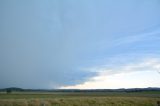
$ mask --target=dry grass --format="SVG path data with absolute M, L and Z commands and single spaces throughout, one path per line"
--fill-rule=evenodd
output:
M 0 99 L 0 106 L 156 106 L 157 101 L 160 101 L 160 98 L 136 97 L 72 97 L 68 98 L 49 98 L 41 99 L 43 98 L 35 99 Z

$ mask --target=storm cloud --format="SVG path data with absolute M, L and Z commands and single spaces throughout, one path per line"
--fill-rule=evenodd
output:
M 124 58 L 147 56 L 151 57 L 156 55 L 160 52 L 157 48 L 159 43 L 160 38 L 157 36 L 160 32 L 152 33 L 157 28 L 159 28 L 160 22 L 160 16 L 159 12 L 160 8 L 160 3 L 158 0 L 148 1 L 139 1 L 133 0 L 129 1 L 125 0 L 120 1 L 116 0 L 108 0 L 110 1 L 102 0 L 100 1 L 94 0 L 25 0 L 1 0 L 0 3 L 0 65 L 0 88 L 9 87 L 36 88 L 58 88 L 62 86 L 78 84 L 83 82 L 89 78 L 96 75 L 96 72 L 92 72 L 88 70 L 84 70 L 84 68 L 105 64 L 112 64 L 111 60 L 115 60 L 115 57 L 119 59 Z M 137 39 L 134 42 L 130 43 L 131 39 L 133 38 Z M 141 33 L 145 35 L 142 39 Z

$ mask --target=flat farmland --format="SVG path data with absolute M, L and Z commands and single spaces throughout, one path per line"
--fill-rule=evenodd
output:
M 158 106 L 158 102 L 160 101 L 160 92 L 158 91 L 152 91 L 150 92 L 129 92 L 131 93 L 123 92 L 12 92 L 11 94 L 7 94 L 2 92 L 0 94 L 0 106 Z

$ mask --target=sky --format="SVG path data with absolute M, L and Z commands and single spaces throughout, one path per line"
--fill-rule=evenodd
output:
M 0 88 L 13 87 L 40 89 L 102 89 L 133 88 L 156 87 L 160 87 L 160 10 L 160 0 L 81 0 L 0 0 L 0 77 Z

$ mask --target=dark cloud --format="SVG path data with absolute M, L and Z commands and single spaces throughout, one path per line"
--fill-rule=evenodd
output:
M 76 62 L 76 53 L 75 49 L 77 49 L 77 45 L 72 45 L 72 41 L 65 33 L 65 24 L 63 18 L 63 10 L 64 12 L 63 5 L 63 1 L 61 5 L 58 1 L 43 2 L 41 1 L 1 1 L 2 8 L 1 31 L 1 40 L 0 38 L 1 45 L 0 66 L 1 70 L 0 79 L 0 88 L 14 86 L 28 88 L 45 88 L 56 87 L 67 84 L 73 84 L 79 82 L 89 75 L 87 72 L 82 72 L 75 66 L 81 62 Z M 62 9 L 58 6 L 62 5 Z
M 159 6 L 156 1 L 149 3 L 151 8 L 146 7 L 147 3 L 145 1 L 143 8 L 137 6 L 137 4 L 141 5 L 143 4 L 136 1 L 125 1 L 121 2 L 103 1 L 81 0 L 83 1 L 61 0 L 50 0 L 46 1 L 42 0 L 31 0 L 27 1 L 21 0 L 1 0 L 0 3 L 0 64 L 0 88 L 13 86 L 17 87 L 32 88 L 48 88 L 76 84 L 81 82 L 96 74 L 82 69 L 88 66 L 94 66 L 94 64 L 101 64 L 101 59 L 107 58 L 115 55 L 124 53 L 128 47 L 123 49 L 120 48 L 116 49 L 111 45 L 118 42 L 119 38 L 125 38 L 128 35 L 130 35 L 134 32 L 148 28 L 148 26 L 154 26 L 158 24 L 160 15 L 159 14 Z M 134 38 L 133 36 L 128 38 Z

